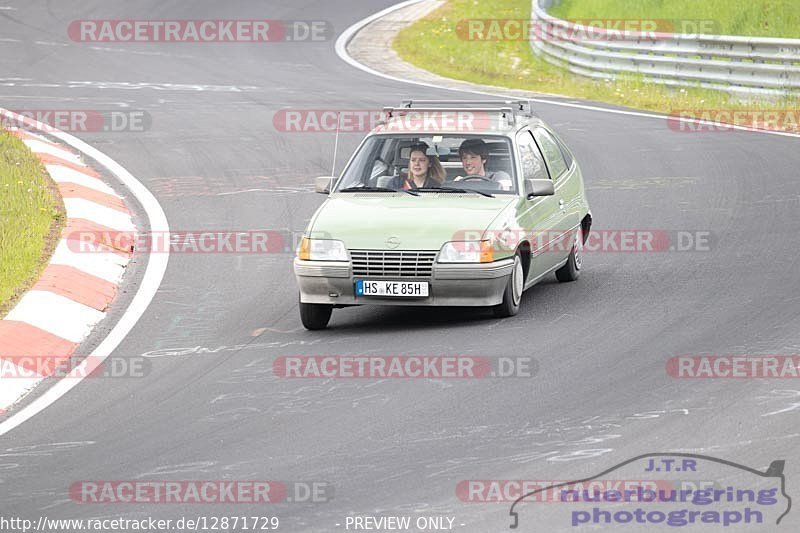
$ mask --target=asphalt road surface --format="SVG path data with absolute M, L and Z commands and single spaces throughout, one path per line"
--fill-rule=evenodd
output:
M 790 354 L 800 352 L 800 217 L 800 146 L 795 138 L 740 132 L 688 134 L 671 131 L 664 121 L 541 104 L 537 112 L 569 142 L 583 168 L 596 229 L 649 229 L 711 233 L 711 249 L 687 252 L 586 254 L 582 279 L 567 285 L 548 280 L 526 293 L 519 316 L 499 321 L 481 309 L 353 308 L 334 311 L 329 330 L 308 333 L 300 325 L 291 254 L 173 254 L 158 295 L 114 356 L 153 356 L 145 379 L 88 379 L 43 412 L 3 437 L 0 443 L 0 508 L 3 516 L 65 518 L 123 518 L 251 515 L 278 516 L 282 531 L 343 531 L 348 515 L 455 516 L 454 529 L 473 533 L 508 529 L 508 503 L 465 503 L 455 495 L 458 481 L 487 479 L 576 480 L 645 452 L 680 451 L 713 455 L 763 470 L 775 459 L 786 459 L 787 490 L 800 496 L 800 389 L 791 380 L 687 380 L 668 377 L 664 362 L 679 354 Z M 346 64 L 334 53 L 334 38 L 321 42 L 178 44 L 79 43 L 69 40 L 66 27 L 75 19 L 310 19 L 328 21 L 337 33 L 392 2 L 357 0 L 315 1 L 36 1 L 6 0 L 0 8 L 0 104 L 9 109 L 144 110 L 152 120 L 147 131 L 90 132 L 77 134 L 133 172 L 159 199 L 173 230 L 301 230 L 324 197 L 311 192 L 311 178 L 330 173 L 334 136 L 327 133 L 286 133 L 274 128 L 272 115 L 283 108 L 368 109 L 397 103 L 402 97 L 450 98 L 470 95 L 408 85 L 371 76 Z M 538 365 L 532 378 L 468 380 L 289 380 L 272 375 L 272 361 L 281 355 L 531 355 Z M 325 503 L 227 504 L 77 504 L 68 489 L 79 480 L 271 480 L 325 482 L 334 488 L 334 497 Z M 339 169 L 364 134 L 345 134 L 340 138 Z M 531 531 L 571 530 L 568 524 L 523 523 Z M 789 513 L 780 530 L 797 531 L 800 513 Z M 136 270 L 126 283 L 129 292 L 136 289 Z M 102 338 L 103 328 L 84 347 L 84 352 Z

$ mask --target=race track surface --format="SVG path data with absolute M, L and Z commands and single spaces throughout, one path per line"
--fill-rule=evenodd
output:
M 596 229 L 648 229 L 711 232 L 710 251 L 647 253 L 589 253 L 579 282 L 564 285 L 549 279 L 526 293 L 519 316 L 499 321 L 486 311 L 469 309 L 355 308 L 335 310 L 329 330 L 308 333 L 300 324 L 291 252 L 270 254 L 172 254 L 164 281 L 150 307 L 115 356 L 157 355 L 144 379 L 88 379 L 40 414 L 1 438 L 2 514 L 32 518 L 217 516 L 256 513 L 248 505 L 81 505 L 69 500 L 68 487 L 81 480 L 190 479 L 327 481 L 336 495 L 327 503 L 285 503 L 257 511 L 280 517 L 282 531 L 337 531 L 348 515 L 423 514 L 455 516 L 458 530 L 472 532 L 507 530 L 509 505 L 464 503 L 455 496 L 458 481 L 473 479 L 577 479 L 643 453 L 666 451 L 707 453 L 764 470 L 773 459 L 786 459 L 787 486 L 800 487 L 800 390 L 791 380 L 674 380 L 664 370 L 668 358 L 684 354 L 790 354 L 800 352 L 800 217 L 800 152 L 796 138 L 741 132 L 686 134 L 670 130 L 665 121 L 541 104 L 536 111 L 566 139 L 582 165 Z M 0 103 L 10 109 L 131 109 L 147 111 L 153 121 L 147 132 L 91 132 L 77 135 L 131 170 L 159 199 L 173 230 L 301 230 L 325 197 L 311 192 L 311 178 L 330 173 L 333 134 L 277 132 L 271 117 L 280 109 L 372 109 L 397 103 L 402 97 L 451 98 L 469 95 L 403 84 L 371 76 L 344 63 L 334 53 L 334 41 L 269 44 L 75 43 L 65 29 L 75 19 L 316 19 L 330 22 L 337 33 L 392 3 L 387 1 L 89 1 L 49 2 L 12 0 L 0 14 L 4 40 L 0 40 Z M 272 361 L 281 355 L 532 355 L 538 364 L 533 378 L 472 380 L 290 380 L 272 376 Z M 340 139 L 339 170 L 363 135 L 345 133 Z M 780 527 L 790 532 L 800 527 L 800 513 L 791 513 Z

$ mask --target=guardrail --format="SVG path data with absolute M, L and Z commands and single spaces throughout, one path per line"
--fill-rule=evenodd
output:
M 713 35 L 690 35 L 626 31 L 614 32 L 597 28 L 588 28 L 548 15 L 545 9 L 553 4 L 552 0 L 532 0 L 531 26 L 535 31 L 529 38 L 533 51 L 549 62 L 566 68 L 574 73 L 595 78 L 615 79 L 621 74 L 641 76 L 644 81 L 679 86 L 697 86 L 743 93 L 789 94 L 796 95 L 800 93 L 800 39 L 786 39 Z M 586 39 L 588 33 L 598 38 Z

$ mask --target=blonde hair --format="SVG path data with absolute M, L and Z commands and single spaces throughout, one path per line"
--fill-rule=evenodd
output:
M 431 178 L 437 185 L 441 185 L 444 181 L 446 173 L 438 157 L 439 156 L 427 155 L 427 145 L 421 144 L 412 146 L 409 153 L 409 160 L 413 152 L 421 152 L 427 156 L 429 166 L 427 170 L 426 179 Z

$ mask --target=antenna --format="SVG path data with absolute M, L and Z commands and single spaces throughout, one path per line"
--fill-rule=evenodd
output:
M 333 154 L 332 167 L 330 175 L 335 177 L 335 168 L 336 160 L 338 149 L 338 145 L 340 129 L 340 112 L 337 112 L 337 118 L 335 139 L 334 150 Z

